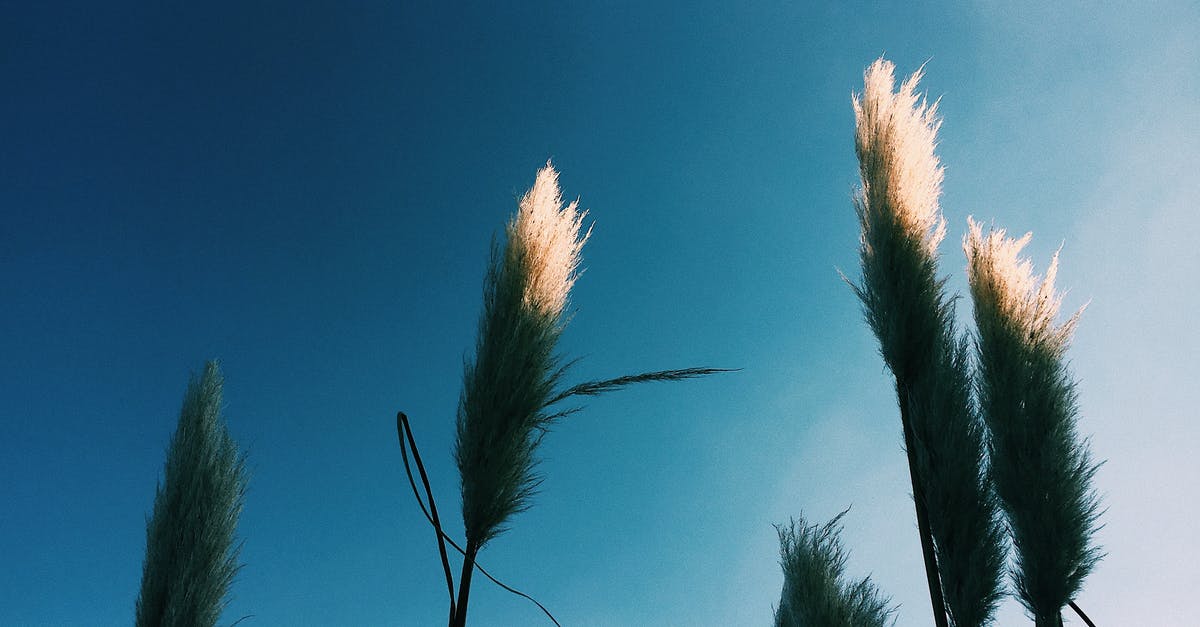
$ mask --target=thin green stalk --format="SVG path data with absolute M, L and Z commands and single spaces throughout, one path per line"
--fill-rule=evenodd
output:
M 475 559 L 478 553 L 479 547 L 469 541 L 464 554 L 457 605 L 457 609 L 453 618 L 450 622 L 450 627 L 465 627 L 473 571 L 475 566 Z
M 1089 627 L 1096 627 L 1090 618 L 1074 601 L 1070 601 L 1068 604 L 1080 617 L 1085 623 Z
M 908 462 L 918 529 L 922 550 L 934 620 L 936 627 L 947 627 L 947 617 L 944 597 L 942 593 L 939 572 L 932 534 L 929 524 L 926 500 L 922 482 L 918 478 L 918 471 L 914 454 L 910 452 L 916 449 L 909 414 L 907 394 L 900 390 L 899 399 L 905 442 L 906 457 Z

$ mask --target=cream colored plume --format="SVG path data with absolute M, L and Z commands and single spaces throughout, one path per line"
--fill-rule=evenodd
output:
M 1034 275 L 1031 261 L 1019 255 L 1031 238 L 1031 232 L 1017 239 L 1007 237 L 1004 229 L 990 229 L 986 235 L 981 225 L 968 217 L 969 231 L 963 243 L 968 262 L 968 278 L 977 308 L 982 306 L 992 308 L 1002 318 L 1018 325 L 1023 335 L 1031 340 L 1046 339 L 1059 346 L 1065 345 L 1072 333 L 1083 307 L 1061 325 L 1056 327 L 1054 321 L 1061 307 L 1062 295 L 1056 292 L 1054 285 L 1058 266 L 1058 252 L 1054 254 L 1044 276 L 1040 279 Z
M 936 135 L 941 123 L 937 115 L 937 102 L 927 103 L 925 97 L 916 93 L 917 84 L 924 74 L 920 69 L 902 83 L 898 92 L 894 92 L 894 64 L 881 58 L 872 63 L 864 73 L 864 92 L 852 97 L 856 120 L 856 147 L 859 153 L 863 186 L 862 200 L 869 205 L 872 199 L 883 200 L 887 207 L 868 206 L 867 217 L 891 211 L 910 235 L 921 239 L 931 255 L 945 235 L 946 227 L 938 206 L 945 171 L 935 153 Z M 883 190 L 871 189 L 872 185 L 887 187 Z
M 591 233 L 591 227 L 581 235 L 582 223 L 587 211 L 579 211 L 577 200 L 563 207 L 557 173 L 549 161 L 537 174 L 534 185 L 520 200 L 518 211 L 506 227 L 511 247 L 524 251 L 528 275 L 524 293 L 524 304 L 544 315 L 558 317 L 564 309 L 571 289 L 577 277 L 581 250 Z

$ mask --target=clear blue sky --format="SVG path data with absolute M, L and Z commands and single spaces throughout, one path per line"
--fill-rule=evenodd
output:
M 1032 2 L 809 6 L 804 3 L 549 3 L 500 8 L 419 1 L 340 9 L 296 2 L 139 6 L 6 7 L 0 34 L 0 506 L 0 625 L 121 625 L 131 623 L 144 549 L 144 525 L 188 375 L 213 357 L 224 364 L 228 425 L 249 456 L 252 480 L 240 528 L 244 565 L 222 624 L 253 614 L 243 625 L 437 625 L 445 620 L 447 602 L 434 540 L 405 485 L 393 423 L 397 409 L 409 412 L 452 534 L 461 534 L 451 442 L 463 360 L 473 344 L 488 246 L 547 157 L 555 160 L 566 196 L 579 197 L 595 222 L 562 351 L 580 360 L 575 380 L 694 365 L 744 368 L 709 380 L 638 388 L 593 401 L 545 440 L 542 495 L 479 559 L 500 578 L 540 599 L 567 625 L 769 625 L 781 582 L 773 524 L 801 512 L 822 520 L 853 504 L 845 522 L 851 575 L 870 574 L 900 605 L 899 626 L 928 624 L 928 605 L 891 382 L 853 296 L 836 271 L 857 274 L 851 96 L 867 63 L 885 53 L 904 75 L 928 61 L 925 88 L 941 99 L 947 237 L 941 266 L 956 291 L 965 285 L 960 241 L 968 214 L 1034 236 L 1030 249 L 1040 268 L 1063 241 L 1061 279 L 1070 309 L 1091 301 L 1071 352 L 1094 454 L 1108 461 L 1096 478 L 1108 509 L 1100 540 L 1109 553 L 1078 600 L 1101 625 L 1182 624 L 1193 593 L 1198 482 L 1200 345 L 1195 330 L 1200 140 L 1200 7 L 1186 1 L 1127 8 Z M 535 607 L 476 578 L 470 612 L 473 625 L 546 624 Z M 999 624 L 1023 624 L 1017 603 L 1006 600 Z

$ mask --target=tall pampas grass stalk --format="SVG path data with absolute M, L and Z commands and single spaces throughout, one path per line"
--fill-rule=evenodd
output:
M 935 152 L 936 134 L 940 126 L 936 105 L 915 92 L 922 73 L 918 70 L 894 91 L 893 64 L 880 58 L 865 70 L 863 93 L 852 98 L 856 121 L 856 146 L 862 186 L 854 201 L 861 227 L 861 283 L 853 286 L 864 307 L 865 317 L 880 343 L 881 356 L 894 375 L 935 624 L 972 627 L 989 623 L 1001 593 L 1001 574 L 1004 558 L 1003 536 L 985 468 L 984 432 L 971 401 L 968 345 L 954 327 L 954 302 L 938 275 L 937 249 L 946 232 L 938 202 L 944 171 Z
M 564 372 L 554 348 L 564 327 L 563 313 L 580 264 L 580 252 L 591 231 L 581 229 L 585 213 L 579 210 L 577 200 L 563 207 L 555 170 L 549 164 L 538 173 L 533 187 L 520 199 L 517 213 L 506 227 L 506 247 L 494 251 L 487 278 L 475 359 L 466 369 L 457 422 L 455 455 L 461 478 L 462 511 L 466 537 L 466 548 L 457 604 L 457 624 L 465 624 L 473 562 L 480 549 L 505 530 L 505 524 L 514 514 L 527 509 L 538 484 L 534 471 L 538 445 L 551 420 L 545 410 Z
M 1034 275 L 1030 261 L 1019 256 L 1031 235 L 1016 239 L 1007 237 L 1004 230 L 995 229 L 985 233 L 982 226 L 971 219 L 964 243 L 977 327 L 978 376 L 977 384 L 982 413 L 990 430 L 992 451 L 991 473 L 1009 523 L 1015 554 L 1013 580 L 1017 595 L 1039 627 L 1061 625 L 1061 611 L 1081 589 L 1083 582 L 1102 556 L 1094 541 L 1100 510 L 1099 500 L 1090 483 L 1098 467 L 1076 430 L 1078 411 L 1075 388 L 1064 357 L 1081 311 L 1056 324 L 1062 297 L 1054 289 L 1059 255 L 1054 256 L 1040 282 Z
M 781 564 L 784 580 L 780 603 L 775 615 L 775 627 L 883 627 L 892 623 L 893 608 L 868 577 L 855 581 L 847 581 L 844 574 L 848 554 L 840 541 L 841 521 L 848 509 L 824 525 L 810 525 L 802 516 L 786 525 L 777 525 L 781 548 Z
M 192 378 L 185 393 L 176 431 L 168 450 L 163 481 L 158 487 L 151 516 L 147 524 L 146 552 L 140 592 L 136 604 L 136 626 L 141 627 L 190 627 L 215 625 L 224 606 L 228 590 L 238 570 L 239 545 L 235 544 L 235 531 L 243 504 L 247 480 L 243 457 L 228 432 L 221 415 L 223 379 L 216 362 L 208 362 L 199 378 Z
M 558 404 L 570 398 L 596 395 L 637 383 L 688 379 L 714 373 L 718 369 L 694 368 L 646 373 L 564 387 L 562 383 L 567 366 L 555 350 L 566 323 L 570 292 L 579 274 L 580 253 L 591 232 L 583 224 L 586 214 L 575 201 L 563 204 L 556 171 L 549 163 L 537 173 L 533 187 L 520 199 L 517 212 L 506 226 L 504 247 L 494 245 L 485 282 L 484 299 L 474 359 L 467 364 L 457 417 L 454 453 L 461 479 L 462 511 L 466 540 L 456 603 L 452 596 L 450 625 L 465 625 L 472 576 L 479 551 L 505 531 L 513 516 L 529 508 L 540 482 L 535 470 L 539 445 L 553 422 L 578 411 L 579 407 L 557 408 Z M 438 523 L 434 522 L 440 544 L 446 538 Z
M 457 423 L 456 457 L 462 477 L 463 514 L 468 539 L 483 545 L 503 530 L 503 521 L 525 508 L 535 486 L 532 478 L 534 444 L 526 436 L 546 426 L 542 409 L 547 405 L 563 372 L 554 350 L 564 326 L 563 313 L 580 261 L 580 251 L 591 231 L 581 232 L 583 214 L 575 201 L 563 208 L 555 170 L 549 165 L 539 171 L 533 188 L 520 200 L 518 211 L 506 228 L 507 244 L 501 252 L 494 249 L 487 279 L 475 361 L 467 367 Z

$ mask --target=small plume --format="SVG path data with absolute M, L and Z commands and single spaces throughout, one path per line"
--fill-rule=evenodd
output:
M 824 525 L 810 525 L 803 516 L 785 525 L 776 525 L 781 547 L 781 564 L 784 576 L 783 590 L 775 618 L 775 627 L 800 627 L 810 625 L 881 627 L 895 623 L 891 619 L 895 609 L 869 578 L 850 580 L 844 575 L 848 554 L 840 539 L 842 528 L 841 521 L 848 509 Z
M 524 251 L 528 274 L 524 292 L 524 304 L 549 317 L 558 317 L 565 308 L 571 289 L 577 277 L 581 250 L 592 232 L 590 228 L 581 235 L 582 223 L 587 211 L 579 211 L 577 200 L 563 206 L 557 173 L 549 161 L 537 174 L 534 186 L 520 199 L 518 211 L 506 227 L 511 247 Z
M 994 314 L 1000 319 L 1019 325 L 1023 335 L 1035 341 L 1048 341 L 1051 345 L 1062 347 L 1067 343 L 1082 312 L 1082 308 L 1059 326 L 1054 323 L 1061 307 L 1062 295 L 1054 287 L 1058 265 L 1058 252 L 1053 255 L 1044 277 L 1039 278 L 1034 275 L 1032 261 L 1019 255 L 1031 238 L 1030 232 L 1016 239 L 1008 237 L 1004 229 L 990 229 L 985 235 L 982 225 L 968 217 L 969 231 L 963 243 L 968 262 L 968 277 L 977 307 L 994 308 Z

